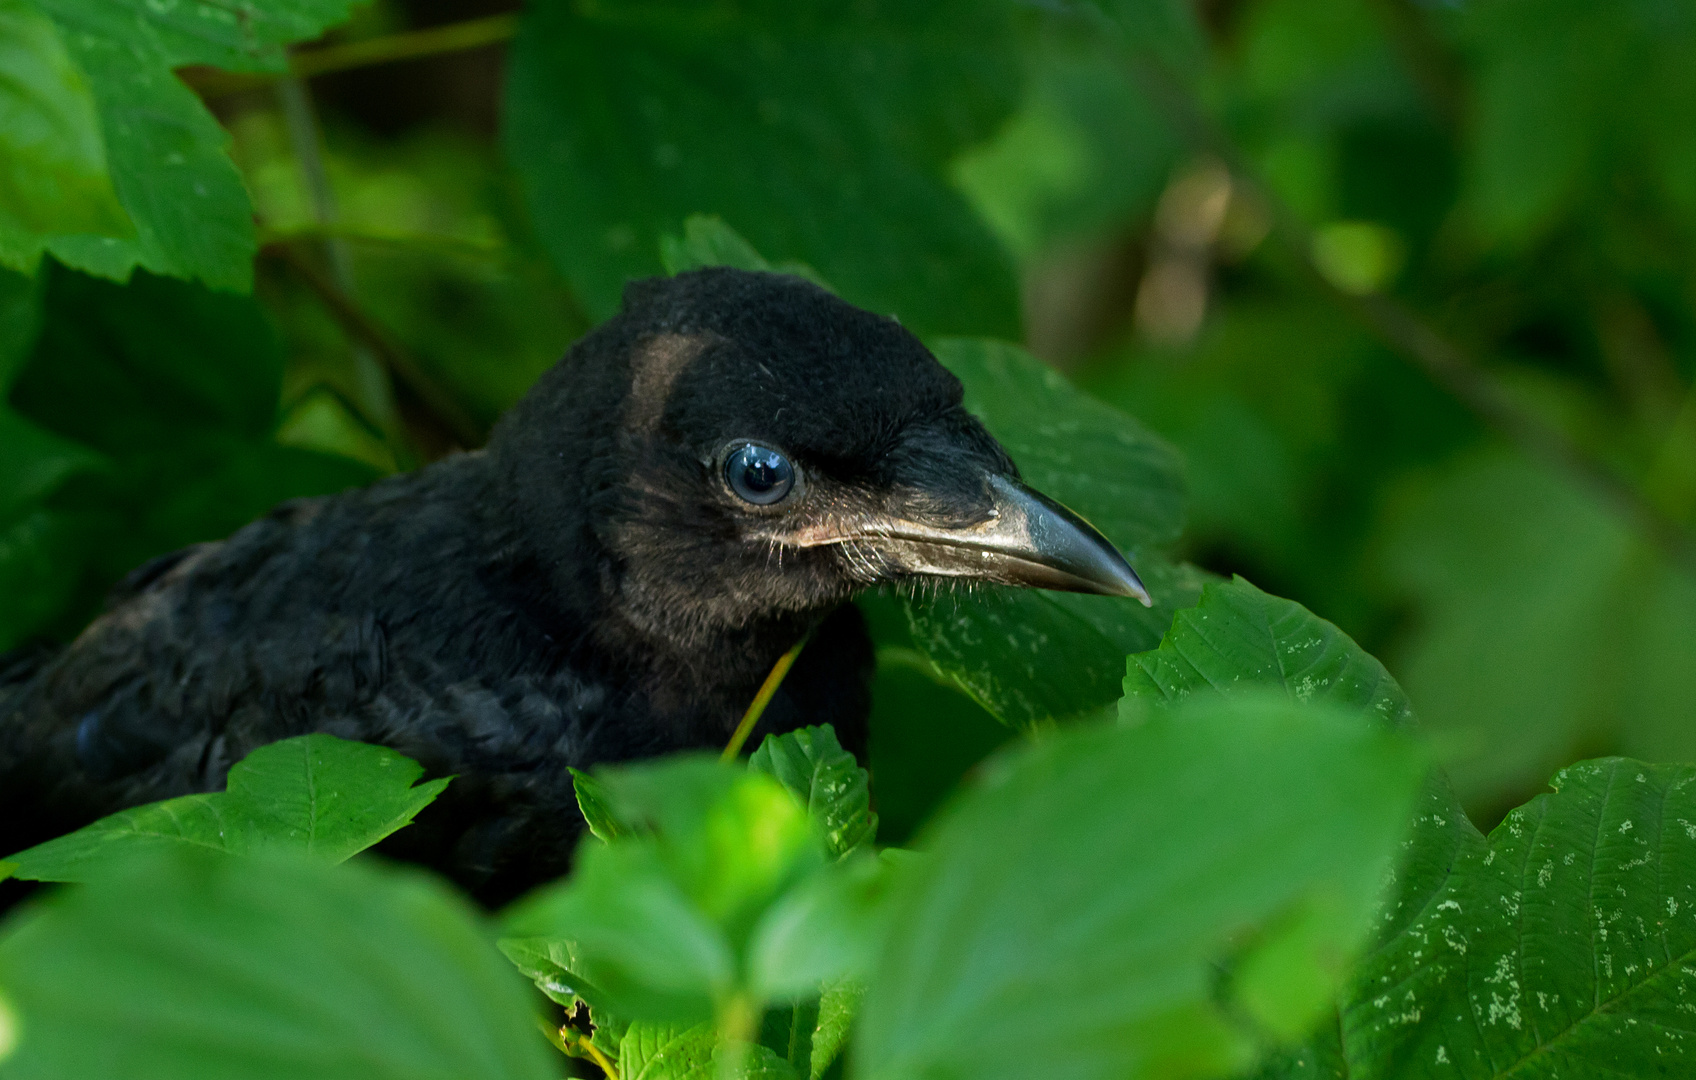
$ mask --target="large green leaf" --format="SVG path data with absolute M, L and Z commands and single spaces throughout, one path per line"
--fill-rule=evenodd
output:
M 658 242 L 696 212 L 720 216 L 774 261 L 798 260 L 816 268 L 850 299 L 927 331 L 1014 333 L 1018 304 L 1006 256 L 945 177 L 952 154 L 985 138 L 1014 104 L 1019 75 L 1010 5 L 953 0 L 923 5 L 876 2 L 847 5 L 742 0 L 706 8 L 670 0 L 545 5 L 529 8 L 513 50 L 506 96 L 505 143 L 523 178 L 541 238 L 593 311 L 603 316 L 615 309 L 624 280 L 659 273 Z
M 176 68 L 201 64 L 233 70 L 283 70 L 285 44 L 314 37 L 346 16 L 352 0 L 242 0 L 234 4 L 195 0 L 164 4 L 138 0 L 34 0 L 59 33 L 56 44 L 34 11 L 13 0 L 13 10 L 29 21 L 35 66 L 51 68 L 32 79 L 34 126 L 54 120 L 53 160 L 44 160 L 40 137 L 27 137 L 34 161 L 52 172 L 29 172 L 35 184 L 76 182 L 78 196 L 49 204 L 36 192 L 34 215 L 0 235 L 0 259 L 28 271 L 46 250 L 64 263 L 104 276 L 124 279 L 136 266 L 177 277 L 198 278 L 216 287 L 248 289 L 256 246 L 250 205 L 238 173 L 225 152 L 226 134 L 193 92 L 172 74 Z M 122 210 L 107 201 L 103 163 Z M 103 147 L 94 143 L 89 99 Z
M 1205 586 L 1198 606 L 1180 611 L 1157 649 L 1128 657 L 1120 717 L 1135 720 L 1149 704 L 1182 701 L 1192 695 L 1266 688 L 1280 689 L 1298 701 L 1318 700 L 1360 709 L 1398 727 L 1411 721 L 1413 709 L 1388 670 L 1335 627 L 1294 602 L 1268 595 L 1241 578 Z
M 1448 1075 L 1467 1077 L 1683 1076 L 1696 1068 L 1690 1001 L 1696 993 L 1696 767 L 1653 765 L 1618 758 L 1586 762 L 1566 768 L 1552 781 L 1556 790 L 1516 810 L 1485 841 L 1473 830 L 1444 887 L 1406 927 L 1379 946 L 1356 973 L 1340 1026 L 1350 1076 L 1409 1078 Z
M 39 256 L 41 235 L 57 232 L 79 232 L 125 236 L 133 231 L 114 191 L 106 165 L 104 144 L 92 92 L 62 43 L 57 26 L 30 0 L 0 1 L 0 129 L 0 264 L 18 268 L 32 268 Z
M 1182 526 L 1183 485 L 1180 461 L 1173 450 L 1131 418 L 1069 386 L 1061 376 L 1016 346 L 983 340 L 945 339 L 933 343 L 936 354 L 965 384 L 966 404 L 1007 448 L 1027 482 L 1089 519 L 1129 555 L 1156 601 L 1153 610 L 1124 599 L 990 587 L 965 593 L 920 594 L 905 600 L 914 647 L 1004 723 L 1026 728 L 1101 710 L 1116 700 L 1123 655 L 1154 646 L 1175 609 L 1192 602 L 1201 582 L 1194 571 L 1165 562 L 1157 547 L 1175 539 Z
M 89 881 L 141 852 L 195 848 L 237 855 L 278 848 L 292 849 L 331 862 L 341 862 L 406 825 L 448 785 L 446 777 L 414 786 L 424 769 L 393 750 L 314 733 L 260 747 L 230 769 L 226 792 L 185 796 L 128 810 L 106 817 L 78 831 L 11 856 L 17 877 L 53 881 Z
M 801 805 L 778 782 L 765 774 L 703 758 L 683 757 L 646 765 L 598 772 L 606 804 L 614 819 L 631 831 L 581 846 L 572 877 L 532 895 L 507 917 L 507 932 L 524 942 L 530 965 L 546 977 L 557 976 L 533 958 L 551 942 L 569 943 L 548 959 L 588 980 L 596 989 L 583 1000 L 603 1004 L 629 1019 L 704 1020 L 737 993 L 764 996 L 749 982 L 748 955 L 781 942 L 785 913 L 810 893 L 788 894 L 812 884 L 827 864 L 825 844 Z M 767 926 L 774 914 L 780 919 L 775 932 Z
M 274 328 L 254 300 L 140 272 L 121 286 L 54 266 L 44 269 L 33 292 L 14 289 L 15 274 L 0 278 L 0 382 L 9 380 L 9 406 L 19 423 L 0 405 L 0 503 L 16 506 L 17 521 L 0 523 L 16 539 L 0 542 L 0 579 L 25 581 L 23 600 L 0 611 L 0 649 L 36 633 L 72 633 L 112 583 L 151 557 L 200 541 L 218 540 L 285 499 L 336 492 L 375 477 L 371 468 L 346 458 L 278 444 L 274 437 L 285 356 Z
M 92 884 L 59 891 L 12 919 L 0 947 L 0 978 L 18 1015 L 20 1043 L 3 1068 L 11 1079 L 126 1076 L 138 1080 L 211 1080 L 215 1078 L 367 1080 L 373 1076 L 441 1080 L 545 1080 L 556 1075 L 521 981 L 495 953 L 469 906 L 426 876 L 368 865 L 333 866 L 296 854 L 233 861 L 194 851 L 156 852 Z
M 955 805 L 929 836 L 930 855 L 899 890 L 887 944 L 862 1008 L 855 1060 L 859 1076 L 1025 1077 L 1035 1070 L 1051 1078 L 1225 1075 L 1251 1058 L 1255 1038 L 1244 1016 L 1288 1038 L 1301 1034 L 1327 1003 L 1370 925 L 1372 902 L 1406 822 L 1425 764 L 1404 736 L 1334 707 L 1263 696 L 1203 698 L 1134 727 L 1067 731 L 1026 749 Z M 1233 957 L 1222 987 L 1214 965 Z
M 850 753 L 842 749 L 829 724 L 766 737 L 750 759 L 748 767 L 770 774 L 801 801 L 823 832 L 833 855 L 841 857 L 875 839 L 878 815 L 870 809 L 869 776 Z

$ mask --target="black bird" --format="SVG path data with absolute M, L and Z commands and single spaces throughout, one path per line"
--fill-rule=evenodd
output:
M 1112 545 L 1078 517 L 1020 483 L 1013 461 L 962 405 L 962 386 L 911 333 L 795 277 L 714 268 L 630 285 L 621 312 L 578 343 L 497 426 L 486 447 L 343 495 L 289 502 L 225 540 L 192 547 L 145 564 L 116 589 L 107 611 L 66 648 L 14 658 L 0 680 L 0 850 L 13 851 L 135 804 L 222 787 L 228 767 L 261 744 L 314 730 L 390 746 L 454 781 L 441 799 L 386 844 L 387 853 L 436 866 L 490 904 L 564 872 L 582 825 L 567 768 L 723 744 L 776 660 L 810 630 L 814 634 L 761 722 L 767 731 L 829 721 L 850 747 L 863 748 L 873 652 L 851 596 L 871 585 L 940 576 L 1147 598 L 1136 575 Z

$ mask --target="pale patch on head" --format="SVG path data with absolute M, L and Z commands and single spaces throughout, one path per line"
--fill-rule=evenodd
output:
M 632 352 L 632 384 L 625 424 L 627 430 L 644 434 L 651 433 L 660 423 L 676 377 L 716 339 L 712 334 L 695 334 L 663 333 L 645 340 Z

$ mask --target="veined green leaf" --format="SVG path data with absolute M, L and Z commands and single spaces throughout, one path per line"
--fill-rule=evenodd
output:
M 772 776 L 800 800 L 823 832 L 833 854 L 840 858 L 875 839 L 878 815 L 870 809 L 869 776 L 850 753 L 842 749 L 829 724 L 766 737 L 750 759 L 749 767 Z
M 67 52 L 57 26 L 30 0 L 5 0 L 0 3 L 0 139 L 0 263 L 32 273 L 42 251 L 41 236 L 53 233 L 86 233 L 127 236 L 134 232 L 114 190 L 108 171 L 100 122 L 88 83 Z
M 185 796 L 116 813 L 75 832 L 10 856 L 19 878 L 49 881 L 91 881 L 140 853 L 191 848 L 238 855 L 279 848 L 296 850 L 329 862 L 341 862 L 406 825 L 448 785 L 447 777 L 414 786 L 424 769 L 394 750 L 339 739 L 325 734 L 311 734 L 263 746 L 230 768 L 226 792 Z
M 1198 606 L 1180 610 L 1157 649 L 1128 657 L 1120 719 L 1135 720 L 1148 705 L 1177 703 L 1194 694 L 1277 688 L 1299 701 L 1323 701 L 1360 709 L 1399 727 L 1412 721 L 1411 704 L 1386 669 L 1332 624 L 1319 618 L 1295 602 L 1268 595 L 1241 577 L 1205 586 Z
M 138 266 L 169 276 L 199 279 L 214 287 L 248 289 L 256 246 L 250 201 L 225 148 L 227 135 L 195 94 L 173 74 L 175 69 L 198 64 L 233 70 L 282 70 L 286 44 L 311 38 L 347 16 L 352 0 L 250 0 L 237 7 L 205 0 L 160 4 L 137 0 L 34 0 L 34 10 L 10 0 L 13 23 L 29 31 L 17 40 L 29 50 L 7 50 L 0 63 L 30 75 L 32 124 L 6 126 L 14 144 L 24 139 L 36 165 L 29 170 L 33 198 L 18 205 L 0 200 L 19 220 L 0 222 L 0 261 L 31 269 L 44 249 L 69 266 L 123 280 Z M 56 179 L 69 198 L 49 199 L 42 186 Z M 36 13 L 45 14 L 59 33 L 56 47 Z M 53 137 L 31 134 L 50 120 Z
M 1555 790 L 1512 812 L 1485 842 L 1475 831 L 1452 863 L 1445 886 L 1398 932 L 1387 936 L 1356 972 L 1340 1024 L 1351 1075 L 1409 1079 L 1444 1074 L 1478 1078 L 1685 1075 L 1696 1067 L 1696 1043 L 1690 1034 L 1689 1003 L 1696 994 L 1696 766 L 1652 765 L 1614 757 L 1564 768 L 1551 783 Z

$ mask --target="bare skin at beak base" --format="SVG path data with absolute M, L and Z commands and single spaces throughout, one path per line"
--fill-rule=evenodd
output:
M 1108 539 L 1081 517 L 1055 501 L 1009 477 L 992 474 L 988 479 L 993 502 L 989 518 L 965 527 L 942 527 L 898 518 L 864 523 L 837 533 L 818 533 L 800 540 L 806 545 L 853 542 L 872 546 L 886 560 L 908 572 L 930 576 L 960 577 L 1012 585 L 1134 598 L 1149 607 L 1152 601 L 1132 567 Z

